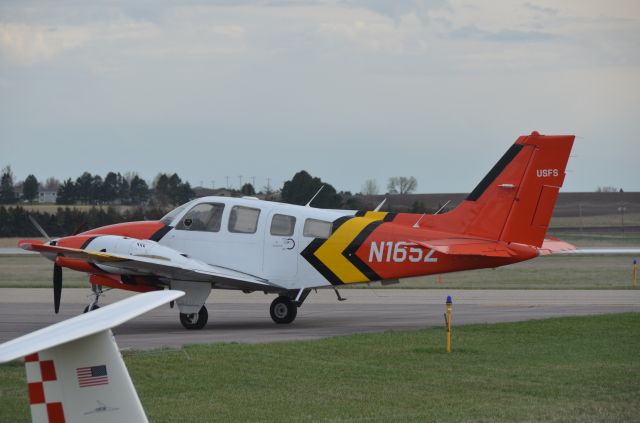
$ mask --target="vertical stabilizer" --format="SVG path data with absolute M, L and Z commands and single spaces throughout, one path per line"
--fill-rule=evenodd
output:
M 559 190 L 564 180 L 566 167 L 575 136 L 571 135 L 546 136 L 533 132 L 530 136 L 520 136 L 476 187 L 458 207 L 450 212 L 430 219 L 430 226 L 437 229 L 495 240 L 525 244 L 540 247 L 542 243 L 548 227 Z

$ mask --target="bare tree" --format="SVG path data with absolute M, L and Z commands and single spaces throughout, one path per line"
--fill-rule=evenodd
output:
M 414 191 L 417 187 L 417 181 L 414 176 L 407 177 L 402 176 L 398 177 L 393 177 L 389 178 L 388 186 L 387 186 L 389 194 L 408 194 Z
M 378 185 L 375 179 L 367 179 L 364 183 L 362 187 L 362 194 L 369 196 L 376 195 L 380 192 L 379 191 Z
M 60 186 L 60 181 L 54 177 L 48 177 L 45 181 L 43 185 L 44 189 L 49 190 L 57 190 Z
M 619 189 L 615 187 L 611 186 L 598 186 L 598 189 L 597 187 L 596 192 L 619 192 Z

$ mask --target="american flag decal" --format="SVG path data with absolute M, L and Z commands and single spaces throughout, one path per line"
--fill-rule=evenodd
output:
M 104 385 L 108 384 L 108 377 L 107 372 L 106 365 L 100 365 L 96 366 L 86 367 L 77 368 L 76 371 L 79 387 L 87 387 L 91 386 Z

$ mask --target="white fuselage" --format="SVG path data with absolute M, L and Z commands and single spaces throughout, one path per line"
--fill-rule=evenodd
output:
M 329 210 L 246 198 L 214 197 L 203 197 L 189 202 L 163 221 L 173 228 L 158 242 L 208 264 L 236 270 L 265 279 L 272 283 L 290 289 L 331 285 L 328 281 L 299 255 L 319 233 L 331 225 L 333 221 L 342 216 L 353 215 L 355 211 Z M 205 218 L 198 222 L 198 209 L 205 217 L 213 207 L 219 212 L 211 214 L 217 222 L 213 224 Z

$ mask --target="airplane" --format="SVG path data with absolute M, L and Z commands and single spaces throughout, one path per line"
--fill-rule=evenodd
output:
M 62 268 L 87 272 L 94 296 L 84 312 L 96 309 L 104 287 L 141 292 L 169 289 L 185 291 L 186 295 L 177 299 L 180 321 L 186 329 L 201 329 L 207 324 L 208 314 L 205 303 L 212 289 L 229 289 L 277 294 L 270 307 L 270 316 L 276 324 L 288 324 L 294 321 L 300 308 L 311 291 L 318 288 L 333 288 L 341 301 L 337 287 L 378 281 L 393 283 L 405 278 L 508 265 L 548 254 L 575 249 L 571 244 L 545 237 L 575 137 L 571 135 L 542 135 L 535 131 L 517 139 L 467 197 L 454 210 L 434 215 L 372 211 L 331 210 L 259 200 L 255 198 L 201 197 L 177 207 L 158 221 L 129 222 L 96 228 L 74 235 L 45 241 L 24 240 L 19 243 L 20 248 L 40 253 L 54 262 L 53 283 L 55 313 L 59 311 L 62 283 Z
M 24 357 L 31 415 L 33 423 L 56 423 L 89 421 L 98 422 L 147 422 L 148 420 L 114 338 L 111 329 L 135 317 L 184 295 L 182 291 L 166 290 L 137 295 L 107 306 L 90 314 L 83 314 L 33 332 L 0 345 L 0 364 Z

